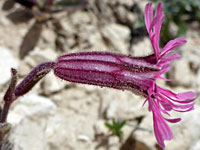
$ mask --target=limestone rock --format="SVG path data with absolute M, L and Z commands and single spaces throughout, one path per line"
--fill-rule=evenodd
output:
M 45 94 L 49 94 L 53 92 L 56 92 L 63 89 L 68 82 L 63 81 L 56 77 L 53 72 L 50 72 L 46 77 L 45 75 L 44 82 L 44 89 L 43 89 L 45 92 Z
M 8 122 L 12 124 L 18 124 L 25 118 L 30 117 L 36 119 L 44 118 L 48 116 L 54 115 L 56 112 L 56 106 L 50 99 L 40 96 L 33 94 L 28 94 L 18 100 L 14 105 L 13 103 L 13 110 L 11 110 L 8 116 Z
M 200 140 L 199 140 L 191 146 L 189 150 L 199 150 L 200 148 Z
M 49 150 L 46 138 L 45 139 L 44 129 L 45 131 L 45 127 L 43 124 L 42 126 L 36 122 L 35 122 L 30 119 L 25 118 L 16 126 L 12 129 L 11 133 L 9 138 L 12 144 L 14 144 L 14 150 Z
M 1 52 L 0 57 L 0 85 L 2 85 L 9 81 L 11 77 L 11 73 L 10 71 L 11 67 L 14 68 L 16 68 L 17 70 L 18 64 L 17 58 L 16 60 L 12 55 L 11 51 L 7 48 L 2 46 L 0 46 L 0 54 Z
M 18 102 L 10 112 L 8 116 L 8 122 L 12 124 L 13 126 L 11 133 L 9 138 L 12 144 L 14 144 L 14 150 L 28 150 L 26 149 L 33 150 L 49 150 L 45 130 L 49 123 L 49 120 L 51 123 L 51 119 L 56 113 L 56 106 L 50 99 L 40 96 L 32 94 L 28 94 L 20 99 Z
M 111 47 L 112 47 L 116 50 L 126 54 L 127 52 L 128 46 L 127 42 L 128 43 L 130 31 L 127 27 L 122 25 L 112 23 L 107 25 L 102 29 L 102 35 L 104 39 L 105 43 L 106 44 Z

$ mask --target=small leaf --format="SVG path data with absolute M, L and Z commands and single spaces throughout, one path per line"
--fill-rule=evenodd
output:
M 105 126 L 111 130 L 113 129 L 113 126 L 110 124 L 106 122 L 105 125 Z
M 115 120 L 116 119 L 112 119 L 113 127 L 117 125 L 117 124 Z
M 122 121 L 119 125 L 119 129 L 120 129 L 126 124 L 126 120 Z
M 123 132 L 121 130 L 122 128 L 126 123 L 125 119 L 124 121 L 118 121 L 120 122 L 116 121 L 114 120 L 116 119 L 112 119 L 112 124 L 106 122 L 105 125 L 112 133 L 114 135 L 118 136 L 120 139 L 121 141 L 123 134 Z

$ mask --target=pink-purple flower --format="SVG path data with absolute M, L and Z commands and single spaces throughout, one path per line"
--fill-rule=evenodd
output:
M 160 76 L 165 73 L 170 69 L 170 65 L 171 61 L 181 57 L 178 54 L 168 55 L 171 51 L 187 42 L 182 38 L 178 38 L 170 41 L 166 44 L 162 50 L 159 49 L 159 36 L 163 20 L 165 15 L 164 14 L 161 3 L 158 4 L 154 18 L 153 13 L 152 3 L 147 3 L 145 10 L 145 23 L 154 52 L 154 54 L 149 56 L 141 57 L 134 57 L 111 53 L 105 52 L 85 52 L 75 53 L 64 55 L 58 58 L 54 71 L 55 75 L 67 81 L 88 84 L 96 85 L 104 87 L 109 87 L 124 90 L 129 90 L 135 93 L 146 97 L 146 101 L 149 105 L 149 111 L 151 111 L 153 115 L 154 132 L 158 143 L 161 147 L 165 147 L 164 140 L 171 140 L 173 136 L 172 132 L 167 123 L 168 122 L 175 123 L 181 120 L 180 118 L 170 119 L 165 118 L 162 114 L 170 116 L 169 112 L 173 110 L 180 112 L 186 112 L 192 110 L 194 107 L 193 101 L 195 100 L 196 94 L 193 92 L 189 92 L 181 93 L 177 94 L 169 90 L 165 89 L 161 87 L 156 84 L 157 79 L 169 80 Z
M 157 85 L 154 81 L 151 86 L 148 90 L 148 96 L 146 100 L 149 104 L 149 111 L 152 111 L 153 115 L 154 128 L 154 132 L 158 143 L 161 147 L 165 148 L 164 140 L 172 140 L 173 136 L 172 132 L 166 122 L 176 123 L 181 120 L 180 118 L 172 119 L 167 119 L 162 116 L 162 114 L 166 114 L 166 115 L 170 116 L 168 112 L 172 110 L 179 112 L 186 112 L 191 110 L 194 108 L 194 104 L 192 103 L 195 99 L 196 95 L 194 92 L 189 92 L 181 93 L 177 94 L 169 90 L 163 88 Z M 161 77 L 162 74 L 166 72 L 170 69 L 170 62 L 180 57 L 180 55 L 176 54 L 171 55 L 167 56 L 171 51 L 187 42 L 184 38 L 177 38 L 168 42 L 161 51 L 159 48 L 159 36 L 163 20 L 165 16 L 163 11 L 162 4 L 159 2 L 155 12 L 155 16 L 153 18 L 153 10 L 151 2 L 146 5 L 145 10 L 145 21 L 147 32 L 148 30 L 150 40 L 154 51 L 156 62 L 157 67 L 160 68 L 160 72 L 155 77 L 155 79 L 159 79 L 168 80 Z
M 169 111 L 186 112 L 192 110 L 194 106 L 193 102 L 197 95 L 193 92 L 186 92 L 177 94 L 169 90 L 163 88 L 156 84 L 156 80 L 159 79 L 170 81 L 169 79 L 164 79 L 161 75 L 167 72 L 170 68 L 171 61 L 181 57 L 177 54 L 168 55 L 171 51 L 187 42 L 184 38 L 177 38 L 168 42 L 161 51 L 159 48 L 159 36 L 163 20 L 165 16 L 163 11 L 162 4 L 159 2 L 155 12 L 155 16 L 153 18 L 153 10 L 151 2 L 146 5 L 145 12 L 145 22 L 154 53 L 151 55 L 143 57 L 133 57 L 120 54 L 105 52 L 83 52 L 68 54 L 59 57 L 56 63 L 54 70 L 55 75 L 62 79 L 72 82 L 74 82 L 114 88 L 124 90 L 129 90 L 146 98 L 145 102 L 148 102 L 149 106 L 148 109 L 153 113 L 153 123 L 155 136 L 158 143 L 161 147 L 165 148 L 164 141 L 167 140 L 171 140 L 173 137 L 172 131 L 166 122 L 174 123 L 178 122 L 182 119 L 178 118 L 170 119 L 163 117 L 163 113 L 166 116 L 170 116 Z

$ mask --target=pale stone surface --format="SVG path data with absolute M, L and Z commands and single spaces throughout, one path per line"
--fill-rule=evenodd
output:
M 50 94 L 54 92 L 57 92 L 63 89 L 64 89 L 64 88 L 67 84 L 67 82 L 63 81 L 55 76 L 52 70 L 48 75 L 46 75 L 43 81 L 44 88 L 43 89 L 45 93 L 46 94 Z
M 38 47 L 37 47 L 32 51 L 30 52 L 29 57 L 28 55 L 25 59 L 25 62 L 33 66 L 39 65 L 39 64 L 44 62 L 47 61 L 56 61 L 56 60 L 59 55 L 60 54 L 58 54 L 52 49 L 47 49 L 49 48 L 43 49 L 42 49 Z
M 54 31 L 49 28 L 43 28 L 42 35 L 40 36 L 42 36 L 45 43 L 49 43 L 50 44 L 47 46 L 52 47 L 54 46 L 55 39 L 56 41 L 56 36 L 54 32 Z
M 199 150 L 200 148 L 200 140 L 199 140 L 196 142 L 191 146 L 190 145 L 190 149 L 188 150 Z
M 125 26 L 114 24 L 109 24 L 105 26 L 101 31 L 102 31 L 102 35 L 106 41 L 106 42 L 108 46 L 112 46 L 116 51 L 120 51 L 125 54 L 127 53 L 128 45 L 125 43 L 128 43 L 129 38 L 130 30 Z
M 18 62 L 16 58 L 15 59 L 11 52 L 11 50 L 5 47 L 1 46 L 0 47 L 0 85 L 2 85 L 9 81 L 11 77 L 11 74 L 10 69 L 12 68 L 16 68 L 16 70 L 18 66 Z
M 134 43 L 131 50 L 133 51 L 133 55 L 136 56 L 146 56 L 150 54 L 153 54 L 153 51 L 152 46 L 150 42 L 149 38 L 144 38 L 143 40 L 135 44 Z
M 96 134 L 104 134 L 108 133 L 108 128 L 106 128 L 105 123 L 105 121 L 104 120 L 100 120 L 100 119 L 96 121 L 94 125 L 94 129 Z
M 9 138 L 12 142 L 14 145 L 14 150 L 28 150 L 26 149 L 35 150 L 48 150 L 49 148 L 46 137 L 46 133 L 47 127 L 49 123 L 49 120 L 52 121 L 51 117 L 53 117 L 56 113 L 57 108 L 55 104 L 49 99 L 44 97 L 32 94 L 28 94 L 19 100 L 12 111 L 9 113 L 8 120 L 13 126 L 12 133 L 10 137 Z
M 14 150 L 49 150 L 47 140 L 44 133 L 45 126 L 38 123 L 30 119 L 26 118 L 24 118 L 19 124 L 13 127 L 12 131 L 12 135 L 10 135 L 10 140 L 14 145 Z
M 15 106 L 13 110 L 9 113 L 8 118 L 8 122 L 10 122 L 13 124 L 17 124 L 21 122 L 24 118 L 28 117 L 34 117 L 34 119 L 41 118 L 39 117 L 44 117 L 50 115 L 50 116 L 55 114 L 56 112 L 56 105 L 49 99 L 45 97 L 39 96 L 35 94 L 32 94 L 30 93 L 19 99 L 15 104 Z

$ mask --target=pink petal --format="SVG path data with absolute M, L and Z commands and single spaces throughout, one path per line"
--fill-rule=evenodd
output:
M 160 60 L 158 64 L 158 66 L 160 66 L 164 65 L 164 64 L 169 62 L 169 63 L 173 60 L 177 59 L 181 57 L 179 54 L 175 54 L 171 55 L 165 58 L 160 59 Z
M 180 112 L 186 112 L 190 111 L 194 109 L 194 107 L 192 107 L 186 110 L 175 110 L 174 108 L 175 111 Z
M 169 116 L 171 115 L 167 112 L 167 110 L 160 108 L 161 112 Z
M 148 100 L 146 99 L 143 104 L 142 107 L 145 105 Z
M 175 96 L 178 95 L 173 92 L 167 89 L 165 89 L 159 86 L 157 86 L 157 87 L 161 94 L 162 94 L 169 97 L 177 97 Z
M 166 111 L 171 111 L 173 109 L 172 105 L 163 101 L 161 101 L 161 104 Z
M 186 40 L 184 38 L 180 37 L 181 38 L 177 38 L 168 42 L 164 47 L 161 52 L 160 57 L 161 58 L 169 53 L 174 49 L 180 46 L 185 43 L 186 43 Z
M 149 34 L 149 35 L 152 45 L 156 58 L 157 61 L 159 57 L 159 37 L 162 24 L 163 21 L 165 16 L 162 8 L 162 4 L 160 3 L 158 3 L 158 6 L 157 6 L 154 19 L 153 18 L 153 10 L 152 5 L 153 4 L 149 3 L 146 5 L 145 12 L 145 22 L 147 30 Z
M 172 101 L 183 104 L 189 103 L 193 102 L 196 98 L 192 98 L 194 99 L 182 100 L 177 100 L 171 99 Z
M 159 76 L 160 77 L 156 77 L 156 79 L 160 79 L 166 81 L 174 81 L 176 79 L 169 79 Z
M 155 23 L 154 29 L 155 35 L 156 33 L 155 37 L 155 41 L 157 41 L 156 46 L 155 44 L 155 49 L 159 54 L 159 39 L 160 31 L 162 26 L 162 22 L 163 22 L 165 16 L 164 13 L 162 6 L 162 4 L 163 3 L 159 2 L 157 7 L 156 10 L 155 15 L 155 19 L 157 16 L 161 16 L 159 17 L 159 21 L 158 21 L 156 25 Z
M 162 6 L 162 4 L 163 3 L 159 2 L 157 7 L 156 10 L 155 14 L 155 18 L 158 16 L 160 16 L 160 20 L 159 21 L 155 26 L 154 31 L 155 31 L 157 36 L 156 37 L 157 40 L 159 40 L 159 36 L 162 24 L 163 21 L 165 16 Z
M 154 77 L 157 78 L 161 76 L 161 75 L 167 72 L 169 72 L 167 71 L 171 68 L 170 67 L 168 64 L 164 66 L 163 65 L 162 70 Z
M 181 121 L 181 118 L 170 119 L 166 119 L 165 117 L 165 120 L 171 123 L 176 123 Z
M 196 93 L 192 92 L 193 91 L 190 91 L 186 92 L 177 94 L 177 98 L 180 99 L 188 99 L 196 97 Z
M 158 144 L 163 148 L 165 147 L 164 142 L 164 140 L 171 140 L 173 137 L 172 131 L 171 130 L 167 124 L 164 119 L 161 115 L 159 111 L 160 110 L 153 110 L 153 114 L 154 126 L 154 131 Z
M 160 146 L 160 147 L 164 148 L 165 147 L 164 140 L 162 137 L 161 133 L 160 132 L 158 124 L 157 125 L 156 121 L 154 121 L 154 133 L 157 141 Z
M 146 28 L 149 34 L 150 30 L 148 29 L 150 29 L 150 25 L 153 19 L 153 13 L 152 2 L 150 2 L 146 5 L 145 10 L 145 22 Z
M 164 99 L 163 95 L 164 96 L 173 101 L 179 103 L 183 104 L 185 103 L 189 103 L 193 102 L 196 98 L 196 94 L 193 92 L 188 92 L 176 94 L 171 91 L 164 89 L 162 89 L 167 91 L 163 92 L 163 91 L 159 93 L 159 96 L 163 99 Z M 161 89 L 160 87 L 157 88 Z M 180 95 L 182 96 L 179 96 Z
M 155 25 L 156 27 L 156 23 L 157 25 L 161 19 L 162 15 L 159 15 L 155 16 L 155 17 L 151 23 L 149 28 L 150 32 L 152 30 Z M 157 33 L 157 31 L 154 32 Z
M 156 45 L 158 45 L 158 42 L 155 37 L 156 35 L 157 34 L 150 33 L 150 38 L 151 42 L 154 52 L 154 53 L 156 57 L 156 62 L 158 59 L 160 54 L 159 49 L 156 48 Z
M 192 104 L 181 105 L 179 104 L 172 104 L 174 109 L 174 110 L 176 109 L 180 110 L 178 109 L 184 110 L 189 109 L 194 107 L 194 106 L 193 102 Z

